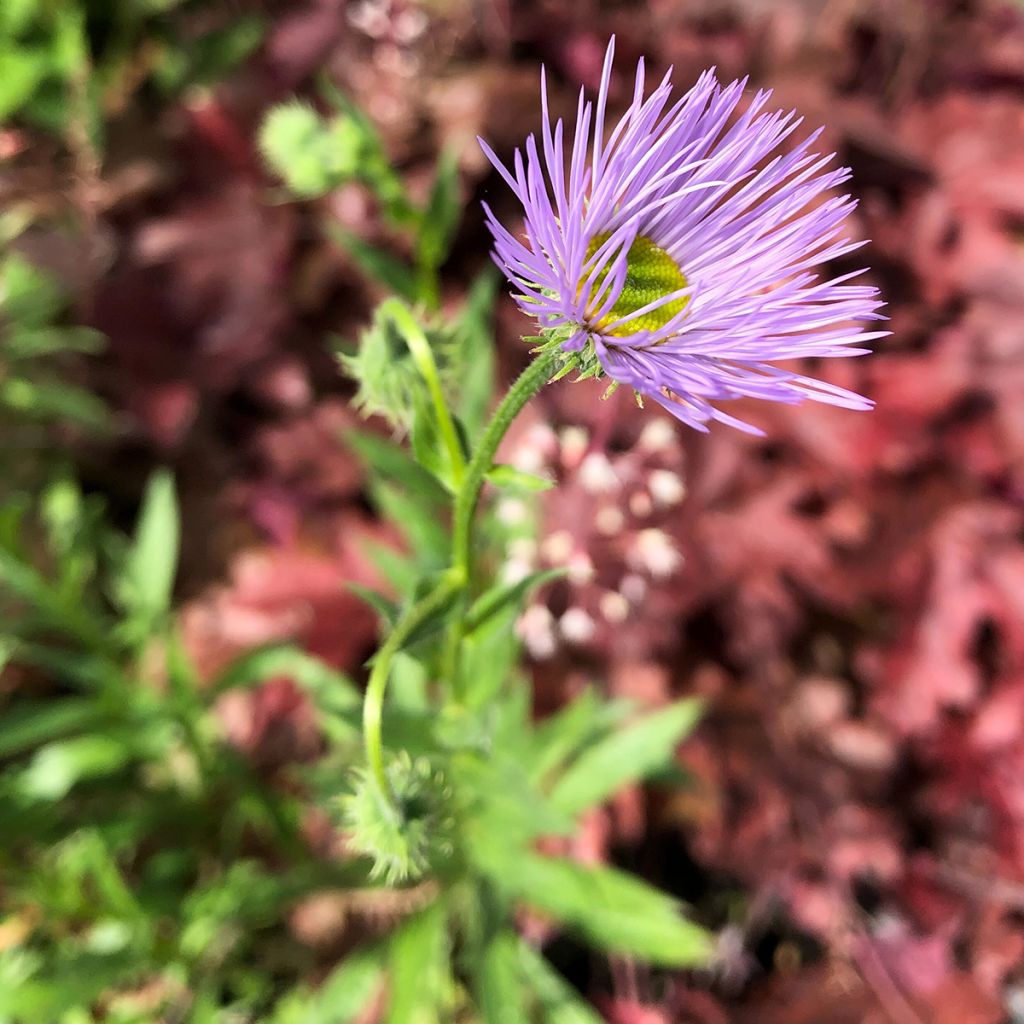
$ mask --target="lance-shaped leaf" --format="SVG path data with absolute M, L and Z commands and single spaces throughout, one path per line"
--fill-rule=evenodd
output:
M 551 803 L 561 811 L 574 815 L 600 803 L 628 783 L 645 778 L 665 767 L 670 760 L 677 744 L 692 730 L 699 718 L 702 706 L 698 699 L 685 699 L 646 716 L 611 734 L 586 750 L 572 763 L 556 783 L 550 795 Z
M 520 853 L 498 884 L 512 897 L 520 899 L 556 919 L 577 929 L 592 942 L 608 951 L 637 957 L 650 963 L 671 966 L 691 966 L 707 961 L 713 948 L 708 932 L 682 917 L 676 901 L 640 880 L 603 866 L 583 865 L 564 859 L 548 858 L 532 853 Z

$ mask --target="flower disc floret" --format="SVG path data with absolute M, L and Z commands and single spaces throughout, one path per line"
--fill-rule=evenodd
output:
M 636 236 L 626 253 L 626 271 L 622 287 L 611 309 L 595 323 L 598 330 L 604 329 L 612 336 L 624 336 L 661 328 L 683 310 L 689 298 L 685 296 L 664 304 L 655 304 L 663 295 L 684 290 L 687 286 L 686 278 L 671 256 L 646 237 Z M 608 237 L 600 234 L 588 245 L 587 260 L 591 258 Z M 593 289 L 599 293 L 609 272 L 607 265 L 598 275 Z M 631 314 L 653 305 L 647 312 L 630 319 Z

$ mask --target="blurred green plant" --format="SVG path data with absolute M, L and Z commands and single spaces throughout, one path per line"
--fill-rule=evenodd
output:
M 288 645 L 252 650 L 202 687 L 174 629 L 171 602 L 179 538 L 178 510 L 171 477 L 160 471 L 149 482 L 132 538 L 106 526 L 101 501 L 83 494 L 70 476 L 55 480 L 44 491 L 33 513 L 8 503 L 0 518 L 0 650 L 15 687 L 0 699 L 0 968 L 0 1021 L 21 1024 L 91 1020 L 102 1003 L 105 1021 L 264 1019 L 281 993 L 276 958 L 288 952 L 296 976 L 309 969 L 308 957 L 286 934 L 283 917 L 298 897 L 328 886 L 352 886 L 365 881 L 364 869 L 316 860 L 302 836 L 300 802 L 268 785 L 223 738 L 213 707 L 222 693 L 286 673 L 310 695 L 338 756 L 353 756 L 358 744 L 358 693 L 348 679 Z
M 2 0 L 0 16 L 0 122 L 13 117 L 56 134 L 64 134 L 71 119 L 81 119 L 93 146 L 101 149 L 104 117 L 122 107 L 128 94 L 147 83 L 164 93 L 215 82 L 259 45 L 264 34 L 264 19 L 250 13 L 214 19 L 215 25 L 198 34 L 189 30 L 188 14 L 211 6 L 196 0 Z
M 672 776 L 673 751 L 699 719 L 699 703 L 686 699 L 647 715 L 588 690 L 560 713 L 538 724 L 532 720 L 529 681 L 519 667 L 514 624 L 529 593 L 557 572 L 504 581 L 500 573 L 507 536 L 498 516 L 486 509 L 474 525 L 484 480 L 522 496 L 551 485 L 493 461 L 498 444 L 518 410 L 549 378 L 579 368 L 554 345 L 545 346 L 488 420 L 482 396 L 457 390 L 451 399 L 440 385 L 440 366 L 472 364 L 483 325 L 444 333 L 422 328 L 399 300 L 383 303 L 363 349 L 386 345 L 389 357 L 347 362 L 352 374 L 391 374 L 401 397 L 389 408 L 387 396 L 371 406 L 401 427 L 412 410 L 411 451 L 369 433 L 348 439 L 364 461 L 377 511 L 402 531 L 409 555 L 377 550 L 379 567 L 400 597 L 360 591 L 379 614 L 386 640 L 372 660 L 362 719 L 368 764 L 340 800 L 352 848 L 368 858 L 370 876 L 398 886 L 437 885 L 437 896 L 374 954 L 389 1000 L 388 1021 L 595 1021 L 599 1018 L 515 931 L 515 909 L 526 904 L 607 952 L 670 967 L 699 965 L 711 954 L 710 936 L 685 918 L 672 898 L 611 867 L 584 865 L 538 852 L 538 843 L 573 834 L 578 817 L 633 781 Z M 388 395 L 381 382 L 359 376 L 360 391 Z M 336 778 L 325 776 L 320 791 L 326 801 L 339 792 Z
M 58 371 L 56 360 L 67 354 L 94 354 L 102 349 L 105 340 L 98 332 L 81 326 L 65 325 L 61 321 L 67 305 L 67 298 L 57 281 L 15 251 L 0 255 L 0 407 L 6 417 L 39 423 L 58 418 L 68 420 L 88 428 L 101 429 L 109 424 L 106 407 L 89 392 L 70 386 L 65 375 Z
M 69 360 L 101 351 L 105 339 L 94 330 L 66 323 L 68 297 L 55 278 L 36 267 L 15 250 L 0 252 L 0 501 L 20 502 L 46 476 L 54 461 L 51 451 L 55 428 L 62 427 L 97 433 L 109 429 L 112 421 L 104 402 L 69 379 Z
M 365 465 L 371 502 L 404 539 L 404 554 L 382 545 L 371 550 L 388 592 L 354 588 L 379 615 L 384 642 L 370 662 L 365 695 L 348 678 L 288 644 L 253 649 L 202 683 L 176 629 L 173 600 L 181 528 L 174 483 L 165 471 L 150 478 L 131 537 L 111 528 L 101 498 L 85 494 L 69 472 L 53 473 L 44 487 L 12 490 L 0 503 L 0 817 L 0 1024 L 188 1021 L 200 1024 L 345 1024 L 381 1006 L 386 1024 L 597 1024 L 599 1016 L 516 929 L 516 914 L 526 906 L 605 952 L 671 968 L 703 963 L 712 940 L 671 897 L 614 868 L 547 854 L 573 834 L 580 816 L 635 780 L 678 781 L 672 754 L 700 716 L 693 699 L 644 714 L 591 688 L 551 718 L 535 722 L 514 625 L 529 594 L 558 571 L 508 579 L 502 572 L 510 540 L 536 528 L 536 495 L 552 483 L 495 462 L 498 445 L 518 412 L 549 379 L 588 369 L 550 340 L 494 410 L 493 275 L 481 274 L 455 317 L 440 317 L 441 274 L 459 219 L 457 163 L 446 153 L 427 202 L 414 204 L 369 120 L 331 91 L 331 116 L 294 101 L 270 112 L 259 140 L 268 162 L 295 195 L 309 200 L 351 181 L 370 189 L 407 252 L 398 258 L 333 225 L 328 230 L 388 292 L 356 350 L 340 355 L 364 412 L 382 415 L 409 445 L 361 430 L 346 439 Z M 97 399 L 68 385 L 53 369 L 64 353 L 95 351 L 97 336 L 63 323 L 67 298 L 50 278 L 13 252 L 0 260 L 0 413 L 22 428 L 68 418 L 96 428 L 107 419 Z M 267 781 L 224 737 L 215 704 L 224 693 L 286 675 L 308 695 L 325 745 L 314 764 L 289 766 L 287 787 Z M 16 48 L 65 33 L 66 69 L 86 54 L 91 96 L 105 81 L 92 27 L 127 18 L 129 40 L 181 3 L 41 7 L 17 0 L 2 14 L 2 39 Z M 326 890 L 385 918 L 314 988 L 320 966 L 286 926 L 295 901 Z M 346 841 L 344 857 L 315 855 L 302 826 L 311 808 L 329 817 Z M 28 120 L 47 125 L 47 95 L 70 80 L 48 71 L 9 108 Z M 484 496 L 484 487 L 517 495 L 529 513 L 516 525 L 504 522 Z
M 19 682 L 0 706 L 0 876 L 0 1020 L 4 1024 L 91 1021 L 101 1005 L 104 1021 L 353 1021 L 386 991 L 388 1021 L 596 1021 L 600 1020 L 514 928 L 514 909 L 525 903 L 609 951 L 669 966 L 698 964 L 710 949 L 706 933 L 680 916 L 674 900 L 616 870 L 538 854 L 538 839 L 572 834 L 576 817 L 630 781 L 662 773 L 700 710 L 692 700 L 638 718 L 624 702 L 607 703 L 589 689 L 559 714 L 536 725 L 512 627 L 523 597 L 543 576 L 483 589 L 468 607 L 443 606 L 396 652 L 383 725 L 389 744 L 386 793 L 371 772 L 353 772 L 360 750 L 360 696 L 351 681 L 287 644 L 253 650 L 202 687 L 176 633 L 171 607 L 180 525 L 172 480 L 162 471 L 151 479 L 131 538 L 105 525 L 102 504 L 65 477 L 47 487 L 33 516 L 7 507 L 0 523 L 0 649 Z M 351 857 L 340 863 L 319 860 L 309 850 L 301 831 L 303 800 L 268 785 L 222 737 L 213 708 L 223 692 L 287 674 L 311 696 L 329 750 L 305 775 L 306 798 L 333 812 L 350 836 Z M 443 485 L 399 445 L 362 433 L 351 440 L 373 473 L 374 493 L 383 511 L 411 501 L 421 512 L 403 523 L 410 554 L 378 551 L 380 563 L 408 605 L 444 559 L 450 537 L 428 514 L 447 500 Z M 297 899 L 328 888 L 370 901 L 387 895 L 380 882 L 405 895 L 391 934 L 364 942 L 316 990 L 308 987 L 309 954 L 289 937 L 283 922 Z M 446 638 L 458 614 L 459 698 L 443 683 Z M 402 606 L 385 595 L 366 594 L 388 625 L 403 618 Z M 500 523 L 487 515 L 489 546 L 500 545 Z
M 451 149 L 441 152 L 431 192 L 423 204 L 413 202 L 400 175 L 390 162 L 379 134 L 367 116 L 331 85 L 325 84 L 322 91 L 333 113 L 326 117 L 304 101 L 294 99 L 269 111 L 260 130 L 260 146 L 269 168 L 298 199 L 314 199 L 350 182 L 365 186 L 377 200 L 384 221 L 402 237 L 408 254 L 403 259 L 373 245 L 337 223 L 327 222 L 326 231 L 353 259 L 363 271 L 395 295 L 436 311 L 440 302 L 440 270 L 448 256 L 460 218 L 459 186 L 456 154 Z

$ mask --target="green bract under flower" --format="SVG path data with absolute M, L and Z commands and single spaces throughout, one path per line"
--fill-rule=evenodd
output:
M 625 283 L 609 312 L 594 321 L 594 326 L 612 336 L 627 336 L 641 332 L 659 330 L 684 309 L 689 300 L 688 295 L 666 303 L 615 327 L 615 322 L 664 297 L 688 286 L 687 279 L 671 256 L 647 237 L 637 236 L 627 251 Z M 588 309 L 588 314 L 596 317 L 607 298 L 601 292 L 613 261 L 609 261 L 596 276 L 591 293 L 596 299 L 596 308 Z M 607 232 L 596 236 L 589 244 L 586 254 L 587 262 L 610 237 Z
M 381 415 L 399 432 L 403 433 L 411 427 L 415 410 L 420 402 L 429 400 L 426 385 L 401 330 L 383 307 L 377 310 L 370 328 L 363 332 L 359 346 L 354 353 L 340 353 L 338 357 L 343 371 L 359 385 L 353 404 L 366 415 Z M 423 328 L 446 392 L 452 391 L 465 369 L 456 331 L 444 324 L 427 324 Z
M 372 859 L 371 877 L 380 878 L 392 885 L 407 881 L 415 881 L 430 873 L 439 871 L 452 856 L 455 848 L 455 822 L 452 790 L 443 773 L 425 758 L 412 759 L 405 751 L 387 767 L 388 795 L 383 793 L 370 772 L 358 772 L 355 778 L 353 792 L 342 800 L 343 820 L 350 831 L 349 846 L 354 851 Z

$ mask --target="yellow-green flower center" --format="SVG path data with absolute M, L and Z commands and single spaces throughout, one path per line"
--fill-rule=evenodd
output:
M 590 321 L 595 328 L 604 329 L 619 319 L 633 313 L 654 301 L 688 286 L 687 279 L 671 256 L 645 236 L 637 236 L 628 250 L 625 282 L 621 292 L 611 310 L 597 322 Z M 662 305 L 608 331 L 613 336 L 625 336 L 660 329 L 686 307 L 690 297 L 685 296 Z M 597 297 L 615 259 L 614 254 L 597 276 L 590 295 Z M 585 260 L 590 259 L 611 235 L 604 233 L 594 237 L 588 247 Z M 607 293 L 586 312 L 594 317 L 607 298 Z

